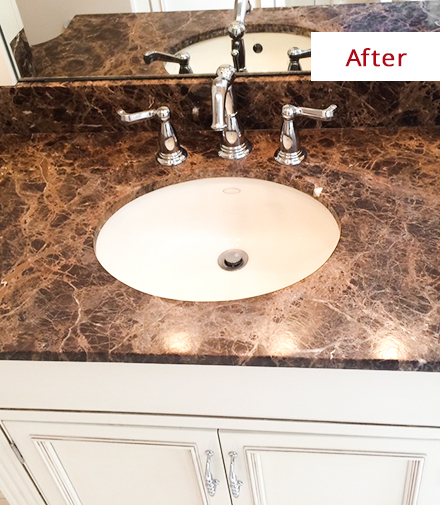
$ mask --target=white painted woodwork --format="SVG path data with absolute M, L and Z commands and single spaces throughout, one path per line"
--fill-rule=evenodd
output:
M 133 13 L 151 12 L 151 7 L 150 0 L 130 0 L 131 9 Z
M 8 44 L 13 40 L 23 27 L 23 23 L 20 16 L 15 0 L 0 0 L 0 25 L 2 29 L 5 39 Z
M 17 84 L 17 77 L 11 61 L 8 49 L 5 45 L 3 40 L 0 35 L 0 86 L 11 86 Z
M 145 364 L 9 361 L 0 361 L 0 383 L 9 385 L 0 389 L 0 408 L 6 408 L 106 412 L 147 413 L 197 416 L 318 421 L 440 427 L 440 373 L 326 369 L 307 369 L 283 367 L 263 367 Z
M 0 489 L 2 494 L 10 505 L 46 505 L 37 491 L 33 483 L 30 479 L 24 468 L 14 452 L 8 440 L 0 429 Z
M 15 85 L 17 82 L 17 74 L 15 66 L 11 59 L 10 49 L 9 45 L 23 27 L 23 24 L 15 0 L 0 0 L 0 86 L 6 86 Z
M 125 428 L 159 426 L 180 432 L 192 430 L 224 431 L 298 433 L 323 437 L 327 435 L 338 441 L 343 437 L 376 439 L 396 441 L 392 453 L 407 455 L 413 462 L 409 468 L 417 481 L 419 455 L 424 457 L 421 500 L 430 471 L 440 476 L 437 459 L 430 450 L 437 450 L 440 424 L 440 375 L 436 373 L 317 369 L 111 363 L 73 363 L 0 361 L 0 383 L 8 386 L 0 388 L 0 420 L 10 428 L 10 422 L 51 427 L 48 433 L 28 429 L 27 433 L 53 437 L 62 436 L 77 437 L 76 425 L 119 426 L 125 432 Z M 43 501 L 4 436 L 0 434 L 0 488 L 11 505 L 43 505 Z M 244 465 L 243 447 L 277 447 L 273 444 L 252 441 L 235 445 L 224 443 L 225 460 L 229 463 L 227 452 L 233 448 L 240 453 L 237 469 L 240 476 L 248 474 Z M 382 442 L 379 448 L 364 447 L 356 444 L 354 451 L 391 452 Z M 32 441 L 33 452 L 47 476 L 49 471 L 36 444 Z M 59 425 L 72 427 L 68 433 L 60 433 L 51 429 Z M 216 458 L 214 475 L 217 479 L 223 467 Z M 91 437 L 108 437 L 100 427 Z M 439 495 L 437 485 L 429 488 L 434 497 Z M 61 495 L 52 477 L 52 483 L 59 500 Z M 196 442 L 201 455 L 207 449 Z M 244 497 L 251 488 L 242 487 Z M 71 440 L 62 442 L 70 448 Z M 179 438 L 172 442 L 188 442 Z M 313 459 L 316 455 L 313 451 L 308 456 Z M 61 454 L 64 449 L 55 445 Z
M 236 469 L 237 477 L 244 482 L 239 499 L 233 499 L 234 505 L 300 505 L 316 504 L 337 505 L 416 505 L 434 505 L 440 502 L 440 432 L 435 440 L 391 438 L 319 435 L 306 433 L 283 434 L 230 431 L 220 431 L 220 438 L 224 456 L 231 451 L 237 451 Z
M 234 0 L 217 0 L 213 1 L 199 0 L 162 0 L 162 4 L 164 8 L 163 11 L 180 11 L 203 10 L 226 10 L 234 8 Z
M 165 0 L 150 0 L 150 5 L 151 11 L 158 12 L 162 12 L 167 10 L 164 6 Z M 183 7 L 183 8 L 179 10 L 188 10 Z
M 243 483 L 239 499 L 233 499 L 232 505 L 303 505 L 324 503 L 328 505 L 435 505 L 440 499 L 440 431 L 436 429 L 392 427 L 323 423 L 310 423 L 240 419 L 113 414 L 67 413 L 20 411 L 0 411 L 3 427 L 16 444 L 25 460 L 27 468 L 50 505 L 93 505 L 97 503 L 142 505 L 147 501 L 156 505 L 176 503 L 187 505 L 231 505 L 226 483 L 229 470 L 229 451 L 237 451 L 236 475 Z M 220 482 L 215 497 L 209 497 L 204 489 L 205 452 L 208 448 L 215 451 L 211 472 Z M 11 500 L 10 505 L 25 505 L 29 502 Z
M 204 470 L 206 459 L 205 450 L 213 450 L 217 457 L 212 462 L 212 471 L 215 476 L 223 472 L 216 430 L 166 428 L 96 424 L 7 421 L 3 424 L 19 448 L 29 469 L 42 493 L 50 505 L 93 505 L 97 504 L 118 505 L 125 503 L 132 505 L 143 505 L 147 502 L 156 505 L 178 503 L 182 505 L 222 505 L 229 501 L 225 478 L 213 498 L 205 491 Z M 84 421 L 88 419 L 85 413 Z

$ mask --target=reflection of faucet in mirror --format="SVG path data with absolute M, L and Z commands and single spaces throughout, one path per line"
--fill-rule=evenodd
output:
M 234 21 L 228 26 L 228 33 L 232 40 L 232 48 L 231 53 L 235 69 L 240 72 L 246 71 L 245 53 L 245 49 L 243 37 L 245 33 L 245 16 L 252 11 L 252 6 L 249 0 L 235 0 L 235 12 Z
M 232 85 L 236 75 L 236 71 L 232 66 L 226 65 L 221 65 L 217 71 L 217 76 L 214 80 L 212 86 L 212 108 L 213 120 L 211 128 L 222 133 L 222 141 L 219 147 L 218 152 L 219 156 L 226 159 L 232 159 L 237 160 L 243 158 L 249 154 L 252 149 L 252 145 L 244 136 L 238 121 L 234 103 L 234 99 L 232 91 Z
M 144 62 L 148 65 L 155 61 L 160 61 L 167 62 L 176 63 L 180 65 L 179 70 L 179 74 L 189 74 L 193 73 L 193 72 L 189 64 L 190 57 L 190 53 L 179 54 L 173 55 L 157 51 L 150 51 L 144 54 Z
M 302 71 L 302 67 L 300 63 L 300 59 L 304 58 L 311 57 L 311 49 L 307 50 L 302 50 L 297 47 L 292 47 L 287 52 L 289 59 L 288 71 Z

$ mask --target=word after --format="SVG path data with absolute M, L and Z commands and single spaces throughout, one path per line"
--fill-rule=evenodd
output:
M 375 50 L 370 53 L 371 49 L 366 47 L 360 54 L 360 58 L 356 50 L 357 49 L 352 49 L 350 55 L 346 64 L 347 67 L 352 63 L 362 67 L 366 67 L 367 65 L 372 63 L 373 66 L 378 67 L 382 65 L 389 67 L 391 67 L 395 65 L 402 66 L 402 60 L 404 56 L 407 56 L 407 53 L 398 53 L 395 57 L 393 53 L 385 53 L 381 58 L 381 54 Z

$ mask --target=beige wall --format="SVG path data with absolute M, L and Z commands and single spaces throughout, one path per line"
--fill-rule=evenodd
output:
M 63 31 L 65 23 L 70 21 L 77 14 L 87 14 L 108 13 L 131 12 L 130 0 L 32 0 L 16 0 L 26 29 L 26 34 L 31 45 L 37 44 L 53 38 L 59 35 Z

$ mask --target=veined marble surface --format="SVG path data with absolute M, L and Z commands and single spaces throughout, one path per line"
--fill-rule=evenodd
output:
M 116 82 L 112 81 L 55 83 L 21 83 L 13 87 L 0 87 L 0 134 L 16 133 L 23 135 L 34 133 L 47 133 L 128 132 L 157 131 L 157 122 L 151 121 L 129 124 L 122 123 L 117 112 L 120 108 L 130 112 L 167 105 L 171 110 L 172 120 L 176 128 L 198 135 L 199 130 L 210 130 L 212 115 L 211 78 L 184 78 L 180 79 L 162 79 Z M 321 123 L 311 119 L 301 118 L 301 128 L 348 128 L 369 127 L 440 126 L 440 82 L 315 82 L 303 76 L 281 76 L 238 77 L 234 83 L 234 91 L 238 113 L 241 121 L 246 129 L 279 129 L 282 121 L 282 106 L 288 103 L 303 107 L 325 108 L 334 103 L 339 107 L 332 121 Z
M 101 77 L 167 75 L 162 62 L 156 62 L 148 66 L 143 62 L 143 53 L 153 50 L 174 53 L 193 43 L 227 33 L 227 27 L 233 18 L 232 9 L 221 11 L 197 11 L 133 14 L 109 14 L 76 16 L 65 31 L 59 37 L 33 47 L 33 53 L 37 77 Z M 405 2 L 325 6 L 296 7 L 272 9 L 256 9 L 246 17 L 246 28 L 248 32 L 265 31 L 288 31 L 306 35 L 313 31 L 356 31 L 360 32 L 389 31 L 439 31 L 440 2 Z
M 440 128 L 408 129 L 304 130 L 303 143 L 309 153 L 308 159 L 301 167 L 284 167 L 271 160 L 279 137 L 277 132 L 248 132 L 255 148 L 249 157 L 239 162 L 222 161 L 216 154 L 217 134 L 201 133 L 196 141 L 190 132 L 178 132 L 190 155 L 186 163 L 170 169 L 155 164 L 156 135 L 148 133 L 78 134 L 40 134 L 26 139 L 13 135 L 0 136 L 0 357 L 6 359 L 118 361 L 385 369 L 440 371 Z M 332 207 L 341 221 L 342 238 L 333 256 L 317 272 L 297 284 L 271 294 L 232 302 L 202 303 L 172 301 L 139 293 L 111 277 L 97 262 L 92 245 L 96 232 L 109 214 L 124 203 L 149 190 L 187 180 L 218 176 L 237 176 L 267 179 L 311 192 L 317 186 L 323 188 L 322 201 Z

